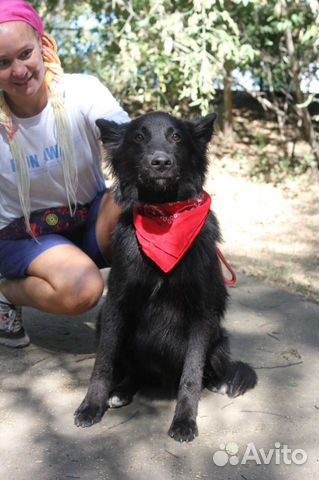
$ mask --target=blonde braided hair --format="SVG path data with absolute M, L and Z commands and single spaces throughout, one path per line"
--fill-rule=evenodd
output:
M 64 180 L 70 213 L 74 215 L 77 205 L 76 194 L 78 186 L 78 174 L 74 149 L 73 141 L 71 137 L 71 127 L 67 112 L 64 105 L 64 93 L 62 85 L 62 81 L 64 73 L 57 52 L 57 46 L 53 37 L 48 34 L 44 33 L 41 38 L 42 42 L 44 64 L 46 68 L 45 81 L 50 93 L 50 100 L 55 114 L 57 143 L 60 149 Z M 4 129 L 7 135 L 10 150 L 16 165 L 17 181 L 18 194 L 27 232 L 34 238 L 30 223 L 31 204 L 30 201 L 30 178 L 27 159 L 20 145 L 16 134 L 17 128 L 13 122 L 10 110 L 5 100 L 3 92 L 0 92 L 0 127 Z

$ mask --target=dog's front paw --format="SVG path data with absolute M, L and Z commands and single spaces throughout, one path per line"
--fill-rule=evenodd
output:
M 198 436 L 198 428 L 195 420 L 187 419 L 181 420 L 173 420 L 172 424 L 168 432 L 168 435 L 177 441 L 182 442 L 189 442 L 193 441 L 196 436 Z
M 81 427 L 89 427 L 96 423 L 100 421 L 106 409 L 106 405 L 104 406 L 93 404 L 88 402 L 85 398 L 74 414 L 74 422 L 76 426 Z

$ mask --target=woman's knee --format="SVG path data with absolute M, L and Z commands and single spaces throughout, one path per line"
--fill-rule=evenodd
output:
M 75 315 L 83 313 L 95 306 L 102 294 L 104 286 L 102 276 L 98 268 L 88 256 L 76 247 L 72 245 L 58 245 L 47 250 L 37 257 L 29 266 L 27 272 L 28 276 L 34 277 L 44 282 L 42 286 L 44 288 L 38 290 L 42 297 L 40 302 L 33 301 L 32 306 L 39 306 L 43 310 L 69 315 Z
M 103 292 L 104 286 L 104 281 L 98 269 L 91 269 L 79 272 L 70 280 L 62 288 L 57 294 L 57 301 L 61 301 L 61 308 L 66 315 L 76 315 L 84 313 L 94 307 L 98 302 Z

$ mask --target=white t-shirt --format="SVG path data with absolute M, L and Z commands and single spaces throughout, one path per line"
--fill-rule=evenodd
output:
M 130 118 L 117 102 L 106 87 L 101 84 L 99 80 L 92 76 L 81 74 L 64 74 L 65 90 L 65 104 L 71 123 L 71 136 L 73 140 L 78 169 L 79 183 L 77 194 L 77 200 L 80 205 L 90 202 L 105 185 L 101 169 L 101 161 L 99 140 L 99 130 L 94 121 L 99 118 L 105 118 L 120 123 L 128 122 Z M 16 126 L 19 142 L 26 155 L 29 167 L 30 177 L 30 189 L 31 211 L 58 206 L 68 206 L 61 161 L 55 133 L 55 119 L 50 100 L 44 110 L 38 115 L 28 118 L 19 118 L 13 115 L 13 121 Z M 17 187 L 15 166 L 4 130 L 0 128 L 0 229 L 4 227 L 14 219 L 22 216 Z

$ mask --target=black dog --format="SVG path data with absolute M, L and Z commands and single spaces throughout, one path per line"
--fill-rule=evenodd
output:
M 98 329 L 99 345 L 87 395 L 75 413 L 75 425 L 85 427 L 100 421 L 108 406 L 121 406 L 129 403 L 141 385 L 157 379 L 167 379 L 177 387 L 177 403 L 174 417 L 168 433 L 177 441 L 192 441 L 198 434 L 196 420 L 199 397 L 203 386 L 235 397 L 255 386 L 257 379 L 255 372 L 249 365 L 230 359 L 228 351 L 228 336 L 220 324 L 226 308 L 227 294 L 214 243 L 220 238 L 217 220 L 209 208 L 210 197 L 202 190 L 207 165 L 206 150 L 212 136 L 215 113 L 194 121 L 183 121 L 161 112 L 144 115 L 127 124 L 119 125 L 111 121 L 97 120 L 102 140 L 107 149 L 112 169 L 117 180 L 116 197 L 124 210 L 114 233 L 112 268 L 110 273 L 108 294 L 99 316 Z M 171 237 L 171 230 L 178 237 Z

